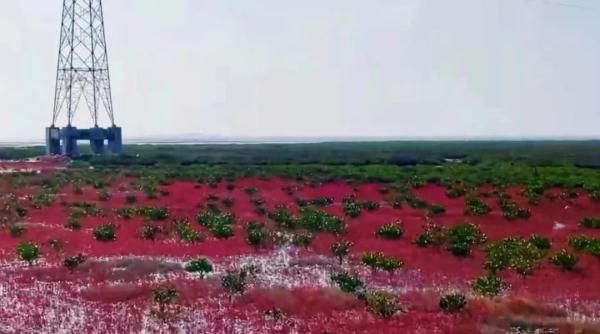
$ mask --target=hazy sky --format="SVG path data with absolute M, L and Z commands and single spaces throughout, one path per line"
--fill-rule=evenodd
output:
M 104 7 L 116 119 L 126 136 L 202 133 L 232 136 L 585 136 L 600 137 L 600 0 L 211 0 L 104 0 Z M 0 140 L 41 138 L 51 119 L 62 0 L 0 1 Z M 87 112 L 80 112 L 75 125 L 90 126 Z

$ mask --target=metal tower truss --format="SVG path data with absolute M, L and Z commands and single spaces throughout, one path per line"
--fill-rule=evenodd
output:
M 49 154 L 58 154 L 77 155 L 77 140 L 83 139 L 90 140 L 94 153 L 104 153 L 104 140 L 109 140 L 109 146 L 114 153 L 120 152 L 121 132 L 115 125 L 113 104 L 111 90 L 109 66 L 103 14 L 102 0 L 63 0 L 62 20 L 61 24 L 52 126 L 47 129 L 47 145 Z M 94 128 L 87 130 L 79 130 L 73 126 L 75 113 L 83 107 L 88 109 Z M 99 127 L 100 119 L 99 114 L 107 116 L 110 123 L 110 128 L 103 129 Z M 67 126 L 61 129 L 57 127 L 61 115 L 66 115 Z

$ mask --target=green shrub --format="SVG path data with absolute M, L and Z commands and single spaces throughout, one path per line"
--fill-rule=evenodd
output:
M 364 294 L 365 289 L 365 285 L 356 274 L 351 274 L 347 272 L 342 272 L 331 275 L 331 280 L 344 292 L 352 294 Z
M 24 235 L 26 231 L 25 227 L 21 224 L 11 224 L 9 228 L 9 232 L 12 237 L 20 237 Z
M 447 234 L 448 248 L 451 253 L 456 256 L 462 257 L 470 255 L 472 247 L 483 243 L 488 239 L 478 226 L 470 223 L 462 223 L 449 228 Z
M 343 258 L 348 255 L 353 244 L 349 241 L 345 240 L 339 240 L 335 242 L 334 242 L 331 247 L 330 249 L 334 256 L 338 257 L 340 266 L 343 262 Z
M 222 203 L 224 207 L 228 208 L 232 208 L 234 205 L 234 199 L 229 197 L 224 199 L 223 199 Z
M 16 212 L 18 217 L 21 218 L 23 218 L 27 216 L 28 214 L 28 210 L 26 208 L 19 206 L 18 205 L 15 209 Z
M 145 207 L 147 208 L 142 208 L 138 210 L 138 214 L 149 220 L 156 221 L 163 221 L 169 218 L 169 212 L 167 208 L 161 207 Z
M 362 210 L 362 206 L 358 203 L 352 199 L 344 199 L 342 206 L 345 215 L 351 218 L 358 218 L 360 215 Z
M 378 202 L 370 201 L 363 201 L 359 203 L 360 206 L 370 212 L 372 212 L 377 210 L 380 208 L 380 204 Z
M 412 195 L 408 195 L 405 199 L 409 206 L 416 209 L 424 209 L 428 207 L 429 206 L 427 202 Z
M 258 248 L 266 245 L 269 238 L 269 234 L 265 228 L 263 224 L 255 223 L 256 222 L 251 222 L 246 225 L 246 239 L 249 245 L 254 246 L 252 247 Z
M 235 217 L 230 213 L 221 213 L 215 212 L 211 210 L 208 210 L 198 216 L 197 219 L 198 223 L 208 228 L 211 233 L 217 238 L 222 239 L 226 239 L 234 236 L 233 224 L 235 224 Z
M 186 219 L 174 219 L 172 223 L 175 233 L 180 240 L 190 243 L 195 243 L 203 241 L 204 238 L 202 234 L 192 229 L 189 223 Z
M 366 298 L 366 302 L 367 308 L 370 312 L 383 319 L 389 319 L 393 317 L 400 309 L 400 307 L 397 298 L 389 292 L 381 291 L 378 291 L 367 294 Z
M 101 189 L 103 190 L 98 191 L 98 199 L 105 202 L 111 199 L 111 195 L 110 194 L 106 189 Z
M 30 266 L 39 258 L 40 254 L 40 248 L 36 244 L 29 242 L 21 242 L 16 249 L 16 254 L 22 261 L 26 261 Z
M 158 304 L 158 316 L 164 320 L 166 320 L 167 315 L 166 314 L 167 307 L 175 302 L 179 294 L 175 287 L 170 284 L 165 284 L 156 288 L 152 291 L 152 295 L 154 303 Z
M 377 230 L 376 235 L 380 238 L 390 240 L 395 240 L 399 239 L 403 236 L 404 232 L 404 229 L 401 223 L 391 223 L 389 224 L 384 225 Z
M 466 198 L 466 202 L 465 215 L 472 216 L 479 216 L 488 214 L 491 210 L 489 206 L 484 202 L 480 199 L 474 196 L 469 196 Z
M 283 206 L 278 206 L 275 211 L 268 214 L 269 218 L 275 222 L 278 226 L 284 228 L 291 229 L 295 228 L 297 223 L 291 212 L 287 208 Z
M 346 225 L 344 221 L 338 217 L 324 212 L 307 207 L 301 209 L 300 214 L 298 221 L 299 226 L 310 231 L 315 232 L 327 232 L 335 234 L 339 234 L 343 233 L 346 229 Z
M 454 313 L 459 312 L 464 309 L 467 304 L 467 299 L 463 294 L 457 293 L 451 293 L 443 296 L 440 300 L 439 305 L 441 310 L 448 313 Z
M 486 259 L 484 265 L 485 269 L 492 273 L 497 273 L 506 269 L 511 269 L 524 276 L 530 274 L 536 266 L 538 261 L 542 258 L 544 253 L 535 246 L 520 238 L 506 238 L 488 246 L 486 250 Z
M 487 276 L 480 277 L 471 282 L 471 287 L 475 293 L 481 295 L 490 297 L 497 296 L 505 290 L 507 286 L 498 276 L 488 274 Z
M 540 250 L 550 250 L 552 246 L 552 244 L 549 238 L 544 237 L 537 235 L 532 235 L 528 240 L 528 242 Z
M 145 240 L 155 240 L 158 235 L 164 232 L 163 231 L 159 226 L 157 226 L 150 224 L 144 224 L 144 225 L 141 229 L 140 234 L 141 238 Z
M 577 255 L 570 253 L 564 249 L 550 258 L 551 263 L 552 263 L 564 271 L 571 271 L 576 265 L 579 259 Z
M 96 240 L 99 241 L 105 242 L 112 241 L 116 240 L 116 232 L 117 226 L 113 223 L 107 223 L 109 224 L 104 224 L 97 228 L 93 229 L 93 234 Z
M 73 271 L 82 264 L 86 261 L 86 257 L 82 254 L 78 254 L 78 255 L 65 258 L 63 262 L 63 265 L 72 272 Z
M 132 205 L 136 203 L 137 201 L 137 196 L 134 194 L 127 194 L 125 198 L 126 202 L 128 205 Z
M 258 189 L 254 187 L 246 187 L 244 190 L 244 191 L 247 195 L 251 196 L 255 195 L 258 191 Z
M 404 263 L 401 260 L 386 256 L 380 252 L 364 252 L 361 258 L 362 262 L 373 269 L 381 269 L 391 273 L 403 267 Z
M 569 245 L 578 251 L 584 251 L 588 249 L 592 244 L 593 239 L 589 238 L 585 236 L 571 236 L 569 239 Z
M 194 273 L 198 273 L 203 277 L 204 275 L 213 271 L 213 267 L 211 263 L 206 259 L 205 258 L 201 258 L 201 259 L 194 260 L 189 262 L 185 265 L 185 270 L 188 272 Z
M 501 200 L 500 206 L 503 214 L 503 216 L 506 220 L 513 221 L 519 219 L 528 219 L 531 215 L 530 210 L 526 208 L 521 208 L 514 202 L 507 200 Z
M 465 188 L 461 186 L 451 186 L 446 192 L 446 196 L 449 198 L 457 198 L 465 196 L 467 192 Z
M 424 226 L 424 231 L 420 234 L 414 242 L 417 246 L 425 248 L 431 246 L 441 246 L 446 242 L 447 238 L 447 230 L 442 226 L 431 223 Z
M 439 204 L 431 204 L 433 205 L 429 205 L 427 209 L 428 213 L 433 216 L 438 216 L 443 214 L 446 212 L 446 208 L 443 205 Z
M 221 282 L 222 287 L 229 293 L 230 297 L 230 302 L 234 295 L 242 295 L 245 291 L 247 284 L 246 280 L 248 272 L 244 270 L 238 270 L 236 271 L 229 271 L 222 277 Z
M 583 227 L 593 229 L 600 229 L 600 218 L 592 217 L 584 217 L 581 221 L 580 225 Z
M 311 233 L 307 232 L 297 232 L 292 235 L 292 244 L 297 247 L 309 247 L 312 242 L 314 237 Z

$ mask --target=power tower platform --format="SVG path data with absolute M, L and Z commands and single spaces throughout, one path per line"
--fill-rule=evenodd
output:
M 77 142 L 81 140 L 89 141 L 92 153 L 99 154 L 110 153 L 119 155 L 122 151 L 122 129 L 115 125 L 109 68 L 108 56 L 104 22 L 102 0 L 63 0 L 62 15 L 53 116 L 51 126 L 46 128 L 46 139 L 47 155 L 57 155 L 78 156 L 79 152 Z M 91 126 L 79 128 L 74 125 L 74 118 L 77 111 L 84 108 L 88 110 L 92 121 Z M 60 114 L 66 114 L 66 126 L 60 127 L 58 123 Z M 107 126 L 100 126 L 100 115 L 111 124 Z
M 55 127 L 48 127 L 46 130 L 46 146 L 48 155 L 55 155 L 78 156 L 79 152 L 77 143 L 81 140 L 89 141 L 92 153 L 97 154 L 104 154 L 108 152 L 114 154 L 118 155 L 122 153 L 122 129 L 119 127 L 101 128 L 79 129 L 75 127 L 65 127 L 61 128 Z

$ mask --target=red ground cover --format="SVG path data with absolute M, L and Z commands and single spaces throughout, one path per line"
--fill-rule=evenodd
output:
M 188 244 L 170 238 L 148 241 L 139 237 L 142 218 L 126 220 L 113 216 L 83 218 L 80 231 L 65 230 L 69 203 L 86 201 L 107 209 L 125 208 L 128 182 L 124 180 L 111 185 L 111 199 L 105 202 L 99 201 L 97 191 L 87 186 L 79 196 L 69 187 L 62 189 L 53 205 L 40 209 L 28 207 L 29 213 L 24 223 L 28 231 L 20 238 L 11 237 L 8 232 L 0 232 L 0 280 L 0 332 L 35 332 L 121 333 L 128 332 L 255 333 L 479 333 L 512 312 L 509 308 L 473 297 L 466 312 L 455 315 L 440 313 L 438 306 L 439 296 L 452 288 L 469 294 L 469 281 L 483 274 L 482 263 L 485 254 L 479 248 L 468 258 L 456 258 L 444 249 L 416 247 L 412 242 L 428 221 L 421 210 L 408 207 L 392 208 L 385 201 L 378 184 L 362 184 L 355 189 L 346 183 L 336 182 L 314 187 L 282 179 L 236 179 L 233 190 L 228 190 L 224 181 L 215 188 L 188 182 L 176 182 L 160 188 L 169 194 L 150 200 L 138 191 L 136 206 L 154 206 L 169 207 L 171 218 L 189 218 L 192 227 L 208 236 L 204 243 Z M 256 213 L 248 195 L 243 189 L 254 186 L 269 210 L 281 204 L 296 209 L 295 198 L 331 197 L 336 202 L 323 210 L 344 218 L 349 228 L 343 237 L 355 243 L 344 269 L 358 272 L 367 285 L 392 290 L 405 308 L 399 316 L 387 321 L 378 319 L 366 311 L 362 303 L 332 287 L 328 279 L 330 273 L 338 268 L 336 259 L 330 257 L 330 246 L 335 239 L 330 234 L 318 234 L 309 249 L 255 250 L 246 244 L 243 223 L 249 221 L 270 222 Z M 594 319 L 600 314 L 600 260 L 583 254 L 578 269 L 572 272 L 562 272 L 544 260 L 532 276 L 524 278 L 509 273 L 502 276 L 510 285 L 507 296 L 518 296 L 532 302 L 526 307 L 548 314 L 538 303 L 552 305 L 566 313 L 563 317 Z M 532 211 L 530 220 L 505 221 L 494 199 L 486 200 L 493 210 L 489 215 L 467 219 L 480 226 L 491 241 L 510 236 L 544 235 L 552 240 L 554 249 L 567 248 L 567 238 L 574 233 L 600 237 L 599 231 L 585 230 L 578 226 L 581 217 L 600 215 L 600 205 L 589 200 L 585 194 L 571 201 L 544 198 L 538 207 L 529 206 L 516 189 L 510 189 L 514 200 Z M 234 237 L 227 240 L 216 240 L 194 221 L 209 195 L 234 199 L 231 210 L 237 218 Z M 169 325 L 152 318 L 151 290 L 159 281 L 170 280 L 180 290 L 178 317 Z M 218 273 L 245 263 L 258 264 L 262 270 L 252 282 L 248 293 L 230 303 L 220 284 Z M 464 221 L 464 199 L 448 199 L 442 187 L 429 185 L 415 190 L 414 194 L 430 203 L 443 203 L 447 210 L 445 214 L 432 220 L 447 227 Z M 403 259 L 405 267 L 394 275 L 370 271 L 360 264 L 360 254 L 365 251 L 379 251 Z M 373 212 L 364 211 L 356 220 L 344 217 L 341 200 L 348 195 L 381 203 L 381 208 Z M 42 245 L 43 259 L 32 268 L 17 261 L 14 247 L 23 240 L 30 240 Z M 203 280 L 186 273 L 181 264 L 196 257 L 206 257 L 214 263 L 217 273 Z M 374 235 L 380 225 L 401 220 L 406 234 L 399 241 L 384 241 Z M 91 233 L 93 229 L 110 220 L 118 225 L 117 241 L 105 243 L 96 241 Z M 90 260 L 73 274 L 61 266 L 65 255 L 86 254 Z M 47 245 L 53 238 L 64 242 L 64 251 L 56 254 Z M 284 315 L 275 319 L 265 316 L 265 311 L 276 308 Z M 34 193 L 37 189 L 23 189 L 21 195 Z M 293 195 L 286 194 L 285 187 L 297 189 Z M 573 330 L 566 324 L 565 334 Z

